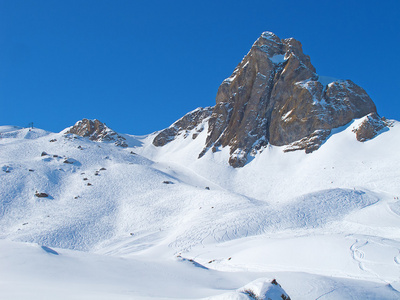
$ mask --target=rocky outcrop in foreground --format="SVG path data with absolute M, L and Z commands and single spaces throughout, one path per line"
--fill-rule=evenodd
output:
M 205 146 L 199 155 L 199 159 L 209 150 L 216 151 L 218 147 L 229 146 L 230 152 L 229 164 L 234 167 L 241 167 L 245 165 L 249 156 L 263 150 L 267 145 L 284 146 L 284 151 L 304 150 L 308 153 L 316 151 L 330 135 L 332 129 L 343 126 L 355 119 L 371 114 L 378 117 L 374 103 L 363 89 L 349 80 L 329 80 L 319 76 L 310 61 L 310 57 L 303 53 L 301 43 L 293 38 L 281 39 L 271 32 L 264 32 L 257 40 L 229 78 L 225 79 L 218 89 L 215 105 L 210 116 L 210 110 L 197 110 L 195 116 L 200 115 L 208 117 L 208 133 Z M 171 141 L 181 132 L 193 129 L 205 118 L 197 118 L 189 114 L 162 132 L 153 141 L 154 146 L 162 146 Z M 373 135 L 362 132 L 370 130 L 367 124 L 358 133 L 365 138 L 356 138 L 362 141 Z M 195 121 L 185 122 L 185 117 Z
M 66 134 L 75 134 L 79 136 L 88 138 L 93 141 L 102 142 L 102 141 L 109 142 L 113 142 L 115 145 L 123 147 L 129 147 L 125 140 L 126 139 L 108 127 L 103 123 L 96 119 L 94 120 L 82 119 L 84 120 L 79 121 L 66 132 Z

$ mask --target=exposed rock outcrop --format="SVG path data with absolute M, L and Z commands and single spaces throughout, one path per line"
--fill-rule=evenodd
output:
M 282 40 L 272 33 L 264 32 L 234 71 L 232 75 L 224 81 L 219 88 L 216 98 L 216 105 L 209 121 L 208 135 L 205 147 L 199 157 L 211 148 L 230 146 L 230 156 L 229 163 L 235 167 L 242 167 L 247 161 L 247 155 L 259 151 L 268 144 L 279 146 L 290 145 L 285 151 L 304 150 L 309 153 L 317 149 L 329 135 L 332 128 L 343 126 L 355 118 L 359 118 L 367 114 L 376 112 L 376 107 L 365 91 L 350 80 L 339 80 L 323 85 L 310 61 L 310 57 L 303 53 L 301 43 L 292 38 Z
M 46 193 L 42 192 L 41 192 L 36 191 L 35 194 L 36 197 L 41 198 L 46 198 L 50 196 Z
M 349 80 L 328 80 L 319 76 L 310 61 L 310 57 L 303 53 L 301 43 L 293 38 L 281 39 L 271 32 L 264 32 L 257 40 L 229 78 L 225 79 L 218 89 L 215 107 L 204 110 L 200 109 L 190 113 L 157 135 L 153 141 L 154 146 L 162 146 L 171 141 L 179 134 L 190 131 L 197 126 L 204 127 L 204 121 L 208 121 L 208 132 L 205 146 L 199 155 L 199 159 L 210 149 L 214 152 L 220 147 L 229 147 L 230 151 L 229 164 L 234 167 L 241 167 L 245 165 L 249 155 L 253 155 L 269 144 L 276 146 L 285 146 L 284 151 L 304 150 L 307 154 L 318 149 L 330 135 L 332 129 L 343 126 L 355 119 L 371 114 L 376 114 L 376 106 L 363 89 Z
M 88 138 L 93 141 L 101 142 L 102 141 L 109 142 L 113 142 L 115 145 L 123 147 L 128 147 L 125 138 L 120 135 L 116 132 L 108 127 L 103 123 L 96 119 L 94 120 L 82 119 L 84 120 L 79 121 L 66 132 L 66 134 L 70 133 L 75 134 L 79 136 Z
M 331 132 L 331 130 L 316 130 L 310 135 L 292 143 L 285 147 L 283 151 L 286 152 L 294 151 L 298 150 L 302 150 L 304 149 L 306 153 L 310 153 L 318 149 L 326 139 L 327 139 Z
M 388 127 L 392 126 L 393 125 L 384 118 L 380 118 L 377 113 L 371 113 L 364 117 L 364 119 L 357 127 L 353 129 L 353 132 L 355 132 L 357 140 L 361 142 L 363 142 L 371 139 L 375 137 L 379 132 Z
M 202 122 L 212 114 L 213 107 L 207 107 L 205 108 L 198 108 L 190 112 L 167 128 L 163 130 L 154 138 L 153 143 L 157 147 L 165 145 L 175 139 L 178 135 L 183 134 L 187 135 L 190 131 L 195 130 L 192 134 L 192 139 L 195 139 L 199 133 L 203 131 L 204 127 L 202 126 Z

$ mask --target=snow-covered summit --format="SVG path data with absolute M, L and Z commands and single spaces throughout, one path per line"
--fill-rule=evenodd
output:
M 47 135 L 51 133 L 50 132 L 37 128 L 25 128 L 17 126 L 0 126 L 0 139 L 2 139 L 6 141 L 11 142 L 15 139 L 36 139 Z

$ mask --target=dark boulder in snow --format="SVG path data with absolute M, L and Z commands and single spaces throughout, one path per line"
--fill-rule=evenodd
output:
M 36 191 L 35 194 L 36 197 L 41 198 L 46 198 L 50 196 L 46 193 L 42 192 L 41 192 Z
M 68 158 L 64 160 L 63 163 L 68 164 L 74 164 L 75 160 L 70 158 Z

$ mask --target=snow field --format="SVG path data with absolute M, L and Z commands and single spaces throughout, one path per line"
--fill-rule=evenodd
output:
M 24 299 L 28 294 L 39 300 L 41 290 L 43 298 L 74 299 L 149 299 L 218 297 L 222 299 L 249 299 L 243 292 L 247 287 L 260 295 L 271 286 L 270 281 L 275 277 L 292 299 L 398 299 L 400 271 L 400 213 L 399 158 L 397 149 L 400 143 L 397 123 L 388 131 L 365 143 L 356 142 L 352 131 L 355 122 L 332 133 L 331 137 L 318 151 L 307 155 L 301 152 L 283 153 L 280 147 L 268 147 L 254 156 L 244 168 L 234 169 L 227 164 L 229 152 L 226 147 L 197 159 L 205 140 L 207 128 L 195 139 L 183 135 L 160 149 L 151 145 L 151 136 L 139 137 L 125 135 L 131 147 L 123 149 L 107 143 L 96 143 L 74 135 L 55 134 L 36 129 L 30 130 L 0 125 L 0 243 L 0 271 L 1 294 L 6 299 Z M 35 191 L 49 193 L 47 198 L 36 198 Z M 19 283 L 26 287 L 16 293 Z M 65 249 L 84 250 L 86 254 Z M 59 255 L 51 254 L 54 246 Z M 33 243 L 13 243 L 7 240 Z M 48 155 L 40 156 L 44 150 Z
M 6 299 L 98 299 L 251 299 L 243 292 L 252 291 L 264 299 L 281 300 L 281 292 L 285 292 L 294 299 L 366 299 L 398 299 L 399 293 L 394 290 L 391 285 L 383 283 L 294 272 L 269 272 L 257 273 L 245 271 L 231 272 L 224 272 L 201 268 L 186 260 L 147 260 L 142 257 L 130 259 L 62 249 L 44 249 L 38 245 L 12 242 L 5 240 L 0 240 L 0 270 L 8 270 L 0 273 L 0 295 Z M 270 283 L 275 279 L 282 287 Z

